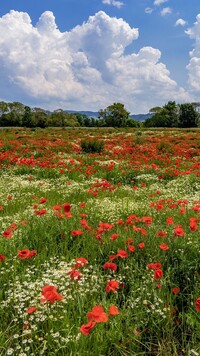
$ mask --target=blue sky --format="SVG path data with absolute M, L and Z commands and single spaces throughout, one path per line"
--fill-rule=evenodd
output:
M 182 102 L 200 101 L 200 10 L 199 1 L 194 0 L 43 0 L 1 0 L 0 8 L 0 100 L 9 101 L 19 101 L 31 106 L 38 106 L 53 110 L 58 108 L 80 110 L 93 110 L 97 111 L 115 102 L 122 102 L 131 113 L 146 113 L 151 107 L 164 104 L 171 100 Z

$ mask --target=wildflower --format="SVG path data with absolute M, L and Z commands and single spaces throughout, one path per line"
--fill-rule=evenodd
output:
M 134 252 L 136 248 L 132 245 L 128 245 L 128 247 L 127 247 L 130 252 Z
M 82 257 L 78 258 L 76 258 L 75 263 L 75 268 L 80 268 L 85 265 L 88 264 L 88 260 L 86 258 Z
M 26 313 L 30 314 L 34 313 L 37 309 L 37 308 L 33 306 L 29 308 L 26 310 Z
M 104 269 L 111 269 L 109 270 L 116 271 L 117 269 L 117 265 L 115 263 L 111 262 L 107 262 L 101 267 Z
M 71 207 L 70 203 L 63 203 L 62 206 L 64 210 L 65 213 L 68 213 L 70 211 Z
M 103 307 L 100 305 L 93 307 L 92 311 L 87 313 L 88 319 L 91 320 L 92 320 L 98 323 L 101 322 L 106 322 L 108 321 L 108 317 L 106 313 L 104 311 Z
M 42 302 L 44 302 L 48 301 L 52 303 L 52 305 L 55 301 L 59 300 L 63 300 L 64 298 L 63 296 L 58 293 L 56 288 L 55 286 L 47 285 L 42 288 L 42 293 L 43 297 L 39 300 Z
M 110 238 L 110 240 L 116 240 L 119 236 L 119 234 L 115 233 L 116 234 L 112 234 Z
M 68 273 L 68 274 L 70 277 L 70 279 L 74 279 L 78 281 L 79 281 L 81 277 L 81 273 L 77 270 L 76 271 L 73 267 Z
M 83 234 L 84 233 L 80 230 L 74 230 L 71 232 L 72 236 L 76 237 L 74 236 L 79 236 Z
M 35 210 L 35 214 L 39 216 L 44 215 L 47 213 L 46 209 L 42 209 L 40 210 Z
M 120 314 L 120 313 L 117 307 L 113 305 L 111 305 L 109 309 L 108 313 L 113 316 L 116 315 Z
M 105 289 L 107 293 L 108 291 L 108 293 L 112 291 L 114 293 L 116 293 L 116 289 L 119 289 L 119 283 L 115 280 L 112 280 L 108 281 L 106 286 Z
M 162 245 L 161 243 L 160 247 L 159 245 L 160 249 L 165 250 L 169 250 L 169 246 L 163 243 Z
M 18 251 L 18 257 L 21 259 L 27 259 L 31 258 L 37 254 L 37 251 L 35 250 L 29 251 L 31 250 L 25 249 L 23 250 Z
M 47 200 L 48 199 L 44 197 L 40 199 L 40 204 L 42 204 L 46 202 Z
M 181 225 L 179 225 L 175 227 L 174 230 L 174 236 L 184 236 L 185 234 L 185 233 Z
M 200 298 L 199 296 L 195 302 L 196 310 L 199 311 L 200 311 Z
M 157 279 L 155 280 L 162 278 L 163 274 L 162 270 L 160 269 L 156 269 L 154 272 L 154 279 Z
M 4 261 L 6 257 L 2 254 L 0 254 L 0 261 Z
M 140 249 L 144 249 L 145 247 L 145 246 L 144 242 L 139 243 L 138 245 Z
M 80 332 L 84 335 L 86 336 L 89 335 L 89 334 L 96 324 L 96 322 L 91 320 L 86 324 L 83 324 L 80 328 Z
M 128 253 L 124 250 L 118 250 L 117 256 L 123 258 L 127 258 L 128 257 Z
M 7 239 L 12 237 L 13 235 L 13 233 L 8 229 L 6 230 L 3 232 L 2 231 L 2 236 L 6 238 Z
M 174 287 L 176 288 L 173 288 L 172 292 L 174 293 L 172 294 L 180 294 L 180 288 L 178 287 Z

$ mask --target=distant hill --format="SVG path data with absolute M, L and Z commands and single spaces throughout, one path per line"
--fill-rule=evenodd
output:
M 134 114 L 130 115 L 130 119 L 131 118 L 135 120 L 140 122 L 144 121 L 153 115 L 152 113 L 149 113 L 145 114 Z M 88 111 L 83 111 L 69 110 L 65 110 L 66 112 L 71 113 L 78 113 L 83 115 L 87 115 L 89 117 L 98 118 L 98 112 Z

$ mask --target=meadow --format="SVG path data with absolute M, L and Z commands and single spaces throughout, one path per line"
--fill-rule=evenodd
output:
M 200 130 L 100 129 L 12 129 L 0 130 L 0 318 L 0 355 L 117 356 L 145 356 L 200 355 L 200 157 Z M 82 141 L 100 143 L 100 152 L 84 152 Z

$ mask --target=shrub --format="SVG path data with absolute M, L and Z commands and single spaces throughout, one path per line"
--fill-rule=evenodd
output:
M 99 140 L 82 140 L 80 144 L 83 152 L 88 153 L 99 153 L 103 151 L 104 147 L 104 142 Z

